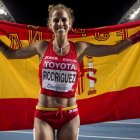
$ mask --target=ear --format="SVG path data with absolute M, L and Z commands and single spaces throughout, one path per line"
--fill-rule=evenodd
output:
M 51 31 L 52 29 L 52 27 L 50 22 L 48 20 L 48 27 Z
M 69 28 L 72 29 L 72 20 L 70 20 Z

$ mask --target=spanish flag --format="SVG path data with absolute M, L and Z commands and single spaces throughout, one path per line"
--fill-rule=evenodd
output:
M 78 106 L 80 112 L 81 120 L 81 125 L 102 122 L 136 118 L 140 118 L 140 43 L 138 42 L 125 50 L 119 54 L 115 54 L 101 57 L 97 57 L 85 56 L 83 60 L 80 65 L 81 71 L 80 76 L 80 80 L 78 85 L 76 94 Z M 37 103 L 37 99 L 39 95 L 39 88 L 38 69 L 39 61 L 38 56 L 34 56 L 28 59 L 12 59 L 8 60 L 1 52 L 0 55 L 0 130 L 33 129 L 34 113 L 35 107 Z M 70 41 L 76 42 L 77 41 L 86 41 L 92 43 L 96 45 L 113 45 L 127 38 L 138 31 L 140 28 L 140 21 L 136 21 L 115 25 L 102 27 L 98 28 L 82 29 L 77 28 L 70 31 L 68 36 Z M 36 41 L 44 39 L 45 40 L 49 40 L 53 38 L 52 32 L 46 27 L 40 27 L 38 26 L 21 24 L 3 21 L 0 21 L 0 40 L 12 49 L 18 49 L 21 47 L 25 47 L 31 44 Z

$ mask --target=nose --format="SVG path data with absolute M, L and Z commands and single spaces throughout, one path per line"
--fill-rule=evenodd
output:
M 63 25 L 63 21 L 60 19 L 58 23 L 58 25 Z

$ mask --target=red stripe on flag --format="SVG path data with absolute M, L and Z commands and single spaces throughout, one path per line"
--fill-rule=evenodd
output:
M 13 99 L 7 98 L 9 99 L 0 99 L 0 130 L 11 130 L 28 129 L 32 129 L 33 127 L 34 110 L 36 105 L 37 101 L 36 99 L 25 99 L 27 98 L 19 99 Z
M 80 100 L 78 100 L 78 106 L 80 114 L 81 120 L 81 125 L 85 124 L 89 124 L 108 121 L 112 121 L 126 119 L 140 118 L 140 87 L 133 87 L 120 91 L 116 91 L 102 94 L 102 95 L 86 99 Z M 0 99 L 0 130 L 12 130 L 29 129 L 33 129 L 34 111 L 35 107 L 37 103 L 36 99 L 30 99 L 25 98 L 21 99 L 12 99 L 8 98 L 10 99 Z
M 93 97 L 88 99 L 78 100 L 78 105 L 81 118 L 81 124 L 88 124 L 101 122 L 110 121 L 120 120 L 127 119 L 140 118 L 140 87 L 132 87 L 121 91 L 116 91 L 103 94 L 99 96 Z

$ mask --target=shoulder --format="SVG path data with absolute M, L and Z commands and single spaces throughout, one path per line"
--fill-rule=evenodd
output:
M 39 40 L 41 41 L 37 41 L 32 44 L 34 46 L 37 48 L 44 47 L 44 46 L 48 46 L 49 42 L 45 40 Z
M 82 41 L 78 41 L 73 44 L 75 44 L 75 48 L 77 53 L 78 58 L 82 53 L 84 56 L 84 52 L 87 47 L 88 46 L 86 42 Z
M 88 44 L 87 42 L 81 41 L 77 41 L 79 42 L 75 42 L 76 51 L 77 50 L 82 50 L 80 49 L 85 50 L 87 48 Z
M 35 42 L 32 44 L 36 49 L 38 53 L 42 56 L 46 50 L 49 44 L 49 41 L 44 40 L 40 40 L 40 41 Z
M 77 41 L 76 43 L 75 41 L 75 46 L 78 47 L 87 47 L 89 43 L 84 41 Z
M 83 41 L 77 41 L 79 42 L 75 42 L 75 45 L 78 56 L 82 56 L 81 55 L 83 56 L 87 54 L 87 52 L 91 51 L 90 48 L 92 48 L 92 51 L 94 47 L 95 49 L 95 45 L 91 43 Z

